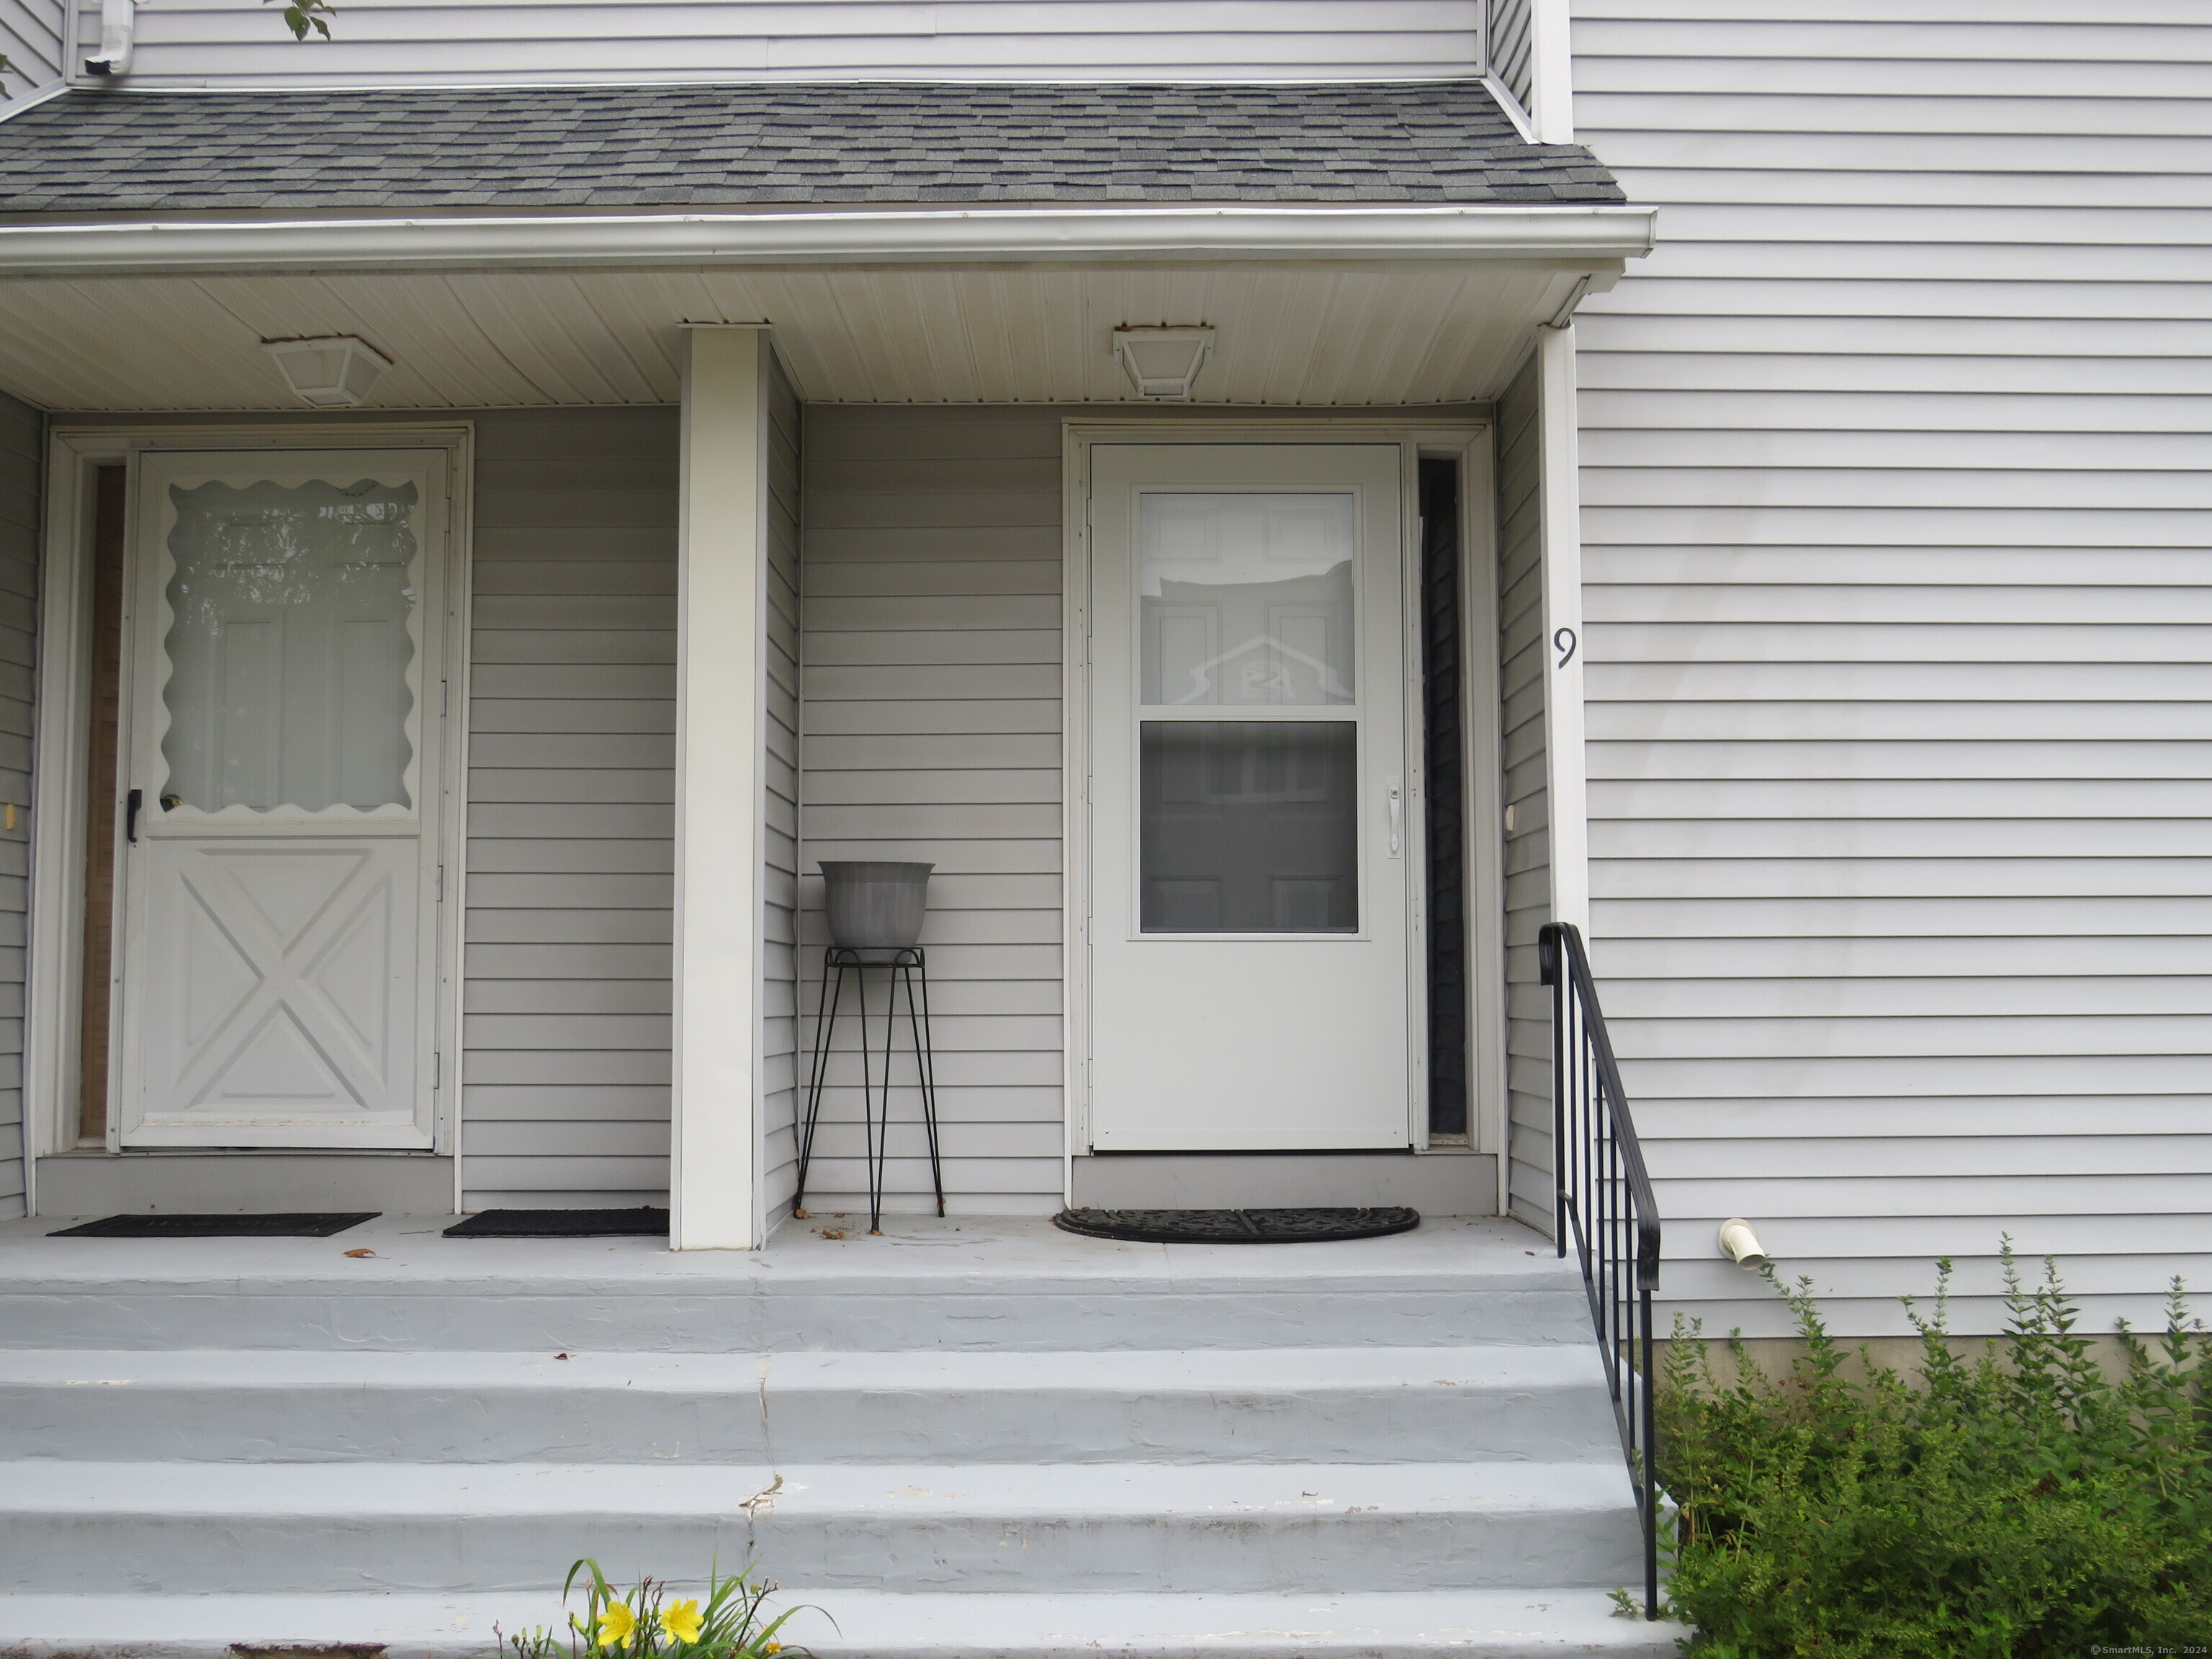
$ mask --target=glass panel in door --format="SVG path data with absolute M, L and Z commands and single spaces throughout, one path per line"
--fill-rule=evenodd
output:
M 1138 500 L 1143 650 L 1143 703 L 1152 706 L 1309 707 L 1352 704 L 1355 698 L 1354 495 L 1336 491 L 1146 492 Z
M 1351 721 L 1146 721 L 1140 724 L 1140 926 L 1146 933 L 1353 933 L 1358 927 L 1356 727 Z
M 169 773 L 164 804 L 204 811 L 406 807 L 413 699 L 409 671 L 415 659 L 419 488 L 412 480 L 341 483 L 319 477 L 289 485 L 263 479 L 242 487 L 222 480 L 168 486 L 175 521 L 166 540 L 169 560 L 162 753 Z

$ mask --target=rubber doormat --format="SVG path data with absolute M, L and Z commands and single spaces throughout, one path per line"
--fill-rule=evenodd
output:
M 445 1230 L 444 1237 L 521 1238 L 645 1237 L 665 1237 L 668 1231 L 668 1211 L 659 1206 L 629 1209 L 496 1209 L 477 1212 Z
M 1054 1219 L 1065 1231 L 1086 1236 L 1137 1242 L 1256 1244 L 1358 1239 L 1402 1233 L 1419 1225 L 1419 1212 L 1407 1206 L 1373 1208 L 1285 1208 L 1234 1210 L 1109 1210 L 1088 1208 L 1063 1210 Z
M 59 1230 L 48 1237 L 140 1238 L 257 1237 L 328 1237 L 376 1218 L 380 1212 L 346 1213 L 271 1213 L 240 1215 L 161 1213 L 116 1215 Z

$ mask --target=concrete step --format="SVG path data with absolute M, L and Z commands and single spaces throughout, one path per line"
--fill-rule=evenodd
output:
M 1673 1659 L 1686 1629 L 1619 1617 L 1602 1591 L 1551 1588 L 1537 1590 L 1261 1595 L 894 1595 L 851 1590 L 781 1595 L 773 1605 L 811 1602 L 786 1629 L 825 1659 L 1061 1659 L 1071 1652 L 1103 1651 L 1135 1659 L 1545 1659 L 1565 1654 L 1610 1656 L 1610 1659 Z M 353 1642 L 387 1644 L 387 1659 L 488 1659 L 495 1624 L 507 1631 L 562 1622 L 557 1597 L 540 1593 L 470 1597 L 343 1593 L 316 1595 L 0 1595 L 0 1626 L 9 1654 L 46 1659 L 228 1659 L 232 1643 L 325 1646 Z
M 553 1354 L 543 1352 L 0 1350 L 0 1459 L 94 1458 L 100 1461 L 768 1463 L 1437 1463 L 1490 1459 L 1617 1462 L 1620 1455 L 1595 1347 L 1553 1344 L 1459 1347 L 1003 1353 Z
M 646 1239 L 501 1240 L 443 1238 L 441 1218 L 386 1217 L 327 1239 L 127 1240 L 48 1237 L 61 1218 L 0 1224 L 0 1348 L 441 1350 L 538 1352 L 1085 1352 L 1359 1346 L 1455 1347 L 1482 1343 L 1588 1343 L 1588 1313 L 1578 1274 L 1534 1235 L 1510 1222 L 1443 1219 L 1395 1237 L 1337 1243 L 1253 1247 L 1148 1245 L 1076 1237 L 1035 1220 L 887 1218 L 887 1237 L 870 1238 L 850 1222 L 785 1227 L 763 1252 L 673 1252 Z
M 1640 1577 L 1640 1539 L 1624 1467 L 1594 1463 L 1111 1465 L 766 1466 L 85 1463 L 43 1459 L 0 1465 L 0 1591 L 86 1594 L 440 1589 L 462 1594 L 554 1586 L 575 1557 L 593 1554 L 612 1571 L 698 1575 L 709 1562 L 760 1561 L 774 1577 L 797 1587 L 911 1592 L 1310 1592 L 1613 1586 Z

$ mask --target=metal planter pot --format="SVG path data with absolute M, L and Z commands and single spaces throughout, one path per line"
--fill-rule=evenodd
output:
M 934 865 L 919 862 L 823 860 L 819 866 L 825 879 L 827 924 L 832 943 L 840 949 L 894 950 L 912 946 L 918 941 L 926 914 L 927 883 Z

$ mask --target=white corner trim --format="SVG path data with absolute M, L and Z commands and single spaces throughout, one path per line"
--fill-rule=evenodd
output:
M 1547 684 L 1544 707 L 1553 920 L 1574 925 L 1588 937 L 1589 926 L 1584 670 L 1587 645 L 1582 591 L 1575 331 L 1571 324 L 1559 329 L 1539 329 L 1540 466 L 1543 623 Z
M 1571 0 L 1531 0 L 1531 82 L 1530 112 L 1536 143 L 1546 144 L 1575 143 Z
M 1626 204 L 1310 206 L 1243 206 L 704 213 L 420 218 L 353 216 L 240 221 L 169 219 L 93 223 L 0 224 L 0 273 L 21 275 L 246 270 L 775 264 L 924 261 L 1469 259 L 1547 260 L 1580 265 L 1644 256 L 1655 245 L 1655 210 Z

